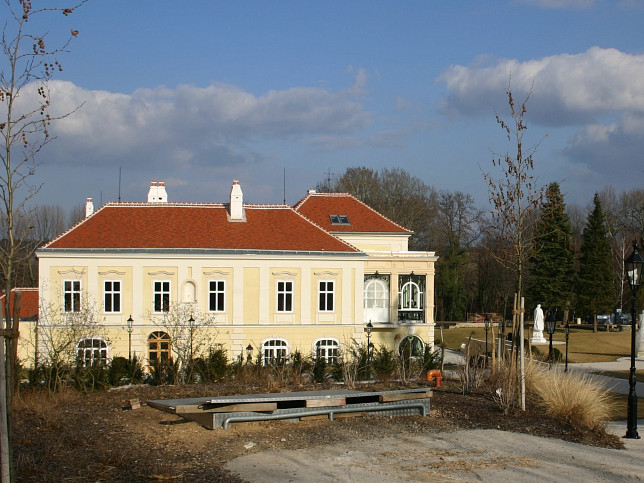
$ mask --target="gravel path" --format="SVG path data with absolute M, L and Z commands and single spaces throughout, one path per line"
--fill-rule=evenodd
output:
M 468 430 L 423 436 L 380 439 L 333 446 L 259 453 L 239 457 L 229 462 L 227 468 L 250 482 L 354 482 L 377 481 L 397 482 L 410 481 L 473 481 L 506 482 L 635 481 L 644 479 L 644 444 L 642 440 L 628 442 L 625 450 L 605 449 L 523 434 L 493 430 Z M 626 427 L 615 426 L 622 435 Z

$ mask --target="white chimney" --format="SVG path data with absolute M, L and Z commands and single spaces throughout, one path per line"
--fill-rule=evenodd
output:
M 233 183 L 230 196 L 230 218 L 233 220 L 243 220 L 243 195 L 241 187 L 238 180 L 233 180 Z
M 165 183 L 162 181 L 158 182 L 152 181 L 150 187 L 148 195 L 148 203 L 167 203 L 167 195 L 165 187 Z
M 88 217 L 92 215 L 94 211 L 94 207 L 92 198 L 87 198 L 86 200 L 86 204 L 85 217 Z

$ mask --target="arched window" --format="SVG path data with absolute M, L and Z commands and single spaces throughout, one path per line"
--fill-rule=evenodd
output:
M 82 338 L 77 344 L 77 358 L 78 364 L 84 367 L 90 367 L 99 364 L 106 365 L 108 362 L 108 344 L 103 338 Z
M 410 281 L 405 283 L 402 287 L 400 296 L 401 306 L 401 310 L 413 310 L 421 308 L 421 303 L 420 296 L 421 292 L 418 285 L 414 281 Z
M 328 364 L 332 364 L 336 362 L 339 355 L 339 342 L 335 339 L 320 339 L 315 342 L 315 358 L 321 358 Z
M 170 360 L 170 343 L 171 341 L 170 337 L 167 333 L 160 331 L 154 331 L 148 338 L 148 358 L 151 365 L 160 362 Z
M 389 298 L 389 280 L 387 275 L 369 275 L 365 276 L 363 296 L 364 302 L 364 320 L 375 322 L 389 322 L 389 306 L 390 302 Z
M 283 339 L 267 339 L 262 345 L 263 361 L 263 365 L 284 363 L 286 361 L 288 354 L 288 347 L 287 342 Z
M 398 349 L 399 355 L 407 359 L 410 358 L 422 357 L 424 354 L 424 344 L 422 340 L 417 336 L 413 335 L 408 335 L 402 339 L 399 345 Z

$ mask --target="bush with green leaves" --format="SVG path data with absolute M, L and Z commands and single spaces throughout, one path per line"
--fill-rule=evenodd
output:
M 141 382 L 143 377 L 142 362 L 141 358 L 135 355 L 130 359 L 123 357 L 116 357 L 112 359 L 109 365 L 109 383 L 113 386 L 117 386 Z

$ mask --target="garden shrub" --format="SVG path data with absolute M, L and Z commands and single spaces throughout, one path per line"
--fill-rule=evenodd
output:
M 565 372 L 560 368 L 554 366 L 549 370 L 544 370 L 531 376 L 530 387 L 535 403 L 544 410 L 545 414 L 563 423 L 576 427 L 593 430 L 603 429 L 613 414 L 614 406 L 610 394 L 598 381 L 594 380 L 587 374 L 581 374 L 573 371 Z

